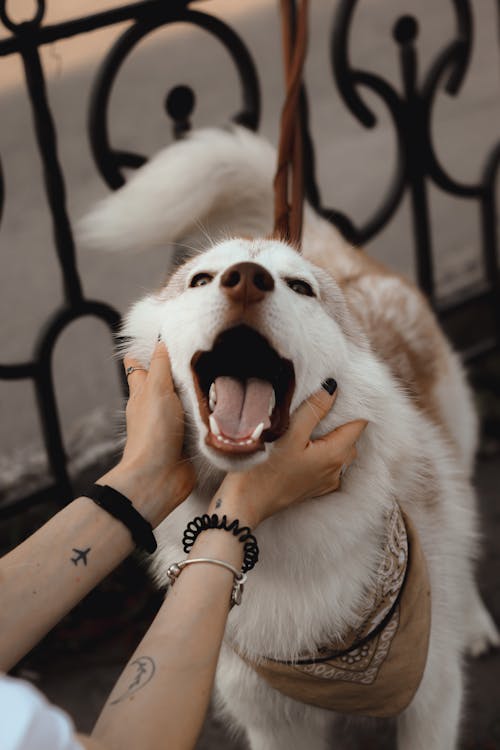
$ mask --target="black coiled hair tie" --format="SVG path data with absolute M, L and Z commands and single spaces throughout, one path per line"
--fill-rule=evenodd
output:
M 200 533 L 206 530 L 213 529 L 218 529 L 230 532 L 244 545 L 244 555 L 242 567 L 242 572 L 245 573 L 252 569 L 258 561 L 259 553 L 258 543 L 250 528 L 246 526 L 240 528 L 238 519 L 233 520 L 228 526 L 228 520 L 225 514 L 221 518 L 215 513 L 211 515 L 204 514 L 195 518 L 187 524 L 182 540 L 184 552 L 189 553 Z

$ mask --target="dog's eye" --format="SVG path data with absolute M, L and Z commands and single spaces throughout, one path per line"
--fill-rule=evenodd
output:
M 203 286 L 209 284 L 213 280 L 213 276 L 211 274 L 204 272 L 193 275 L 190 283 L 190 287 L 198 287 Z
M 315 294 L 311 286 L 305 281 L 300 279 L 288 278 L 286 282 L 290 289 L 291 289 L 298 294 L 314 297 Z

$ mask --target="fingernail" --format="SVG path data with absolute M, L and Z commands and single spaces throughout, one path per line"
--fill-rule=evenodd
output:
M 337 383 L 335 379 L 333 378 L 329 378 L 325 380 L 324 380 L 321 385 L 330 395 L 334 395 L 333 394 L 337 388 Z

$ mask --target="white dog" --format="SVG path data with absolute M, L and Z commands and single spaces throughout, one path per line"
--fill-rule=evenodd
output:
M 173 373 L 189 421 L 189 448 L 199 474 L 199 489 L 158 528 L 159 549 L 154 566 L 157 579 L 164 582 L 168 565 L 183 558 L 181 535 L 186 523 L 204 510 L 223 473 L 265 461 L 295 408 L 329 376 L 339 383 L 336 405 L 320 425 L 318 435 L 359 417 L 370 421 L 358 445 L 358 458 L 343 478 L 340 492 L 289 509 L 263 523 L 257 533 L 262 558 L 249 576 L 242 604 L 231 611 L 216 681 L 217 704 L 234 725 L 245 729 L 252 750 L 326 750 L 337 713 L 311 704 L 262 676 L 261 664 L 276 665 L 314 655 L 299 676 L 320 681 L 335 660 L 313 660 L 345 642 L 347 633 L 358 633 L 378 580 L 389 519 L 398 507 L 416 532 L 426 559 L 431 591 L 431 626 L 423 676 L 408 706 L 399 712 L 397 725 L 399 750 L 451 750 L 456 747 L 463 691 L 462 660 L 466 648 L 477 654 L 499 641 L 497 630 L 479 598 L 472 574 L 478 536 L 475 501 L 470 481 L 476 444 L 476 417 L 462 367 L 440 332 L 423 296 L 412 285 L 348 245 L 331 225 L 306 208 L 302 256 L 280 241 L 263 239 L 271 230 L 272 188 L 275 154 L 270 145 L 243 129 L 201 131 L 159 153 L 118 192 L 99 205 L 83 224 L 87 242 L 100 247 L 137 249 L 195 235 L 201 225 L 212 238 L 224 232 L 228 237 L 181 265 L 162 288 L 136 304 L 128 314 L 124 329 L 130 353 L 147 365 L 159 332 L 169 348 Z M 250 291 L 246 303 L 235 297 L 231 289 L 244 275 Z M 348 671 L 356 667 L 352 650 L 342 657 Z M 405 537 L 396 550 L 400 561 L 406 561 Z M 344 685 L 357 679 L 349 671 Z

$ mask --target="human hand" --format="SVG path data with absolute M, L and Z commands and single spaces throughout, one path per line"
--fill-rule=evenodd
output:
M 124 360 L 124 368 L 137 367 L 128 376 L 130 395 L 126 410 L 127 439 L 122 458 L 118 465 L 99 480 L 99 484 L 108 484 L 132 499 L 135 507 L 145 515 L 155 526 L 189 495 L 195 484 L 194 470 L 191 463 L 181 455 L 184 435 L 184 415 L 181 403 L 174 389 L 167 349 L 162 342 L 156 346 L 148 372 L 140 363 L 127 356 Z
M 313 430 L 329 411 L 335 400 L 337 392 L 332 395 L 323 387 L 301 404 L 290 420 L 290 425 L 285 435 L 276 442 L 268 460 L 248 471 L 231 473 L 227 475 L 211 503 L 208 513 L 219 512 L 225 514 L 230 518 L 238 517 L 241 522 L 253 529 L 266 518 L 302 500 L 327 494 L 339 489 L 342 470 L 348 467 L 357 456 L 356 443 L 368 423 L 364 420 L 358 420 L 345 424 L 323 437 L 312 441 L 310 437 Z

